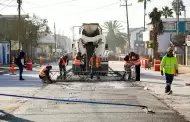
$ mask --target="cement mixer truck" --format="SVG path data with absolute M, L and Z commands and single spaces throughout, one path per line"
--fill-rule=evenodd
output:
M 108 44 L 107 46 L 105 37 L 102 32 L 102 29 L 98 23 L 83 23 L 79 30 L 79 38 L 75 40 L 73 40 L 72 50 L 73 52 L 73 56 L 74 58 L 77 54 L 77 52 L 81 52 L 82 55 L 85 54 L 87 55 L 86 61 L 87 59 L 86 68 L 89 72 L 89 63 L 90 59 L 92 56 L 94 52 L 95 52 L 98 57 L 100 57 L 101 63 L 101 71 L 108 71 L 108 55 L 106 55 L 108 50 Z M 75 70 L 75 64 L 73 62 L 72 68 L 74 72 Z M 108 73 L 102 73 L 102 75 L 106 75 Z

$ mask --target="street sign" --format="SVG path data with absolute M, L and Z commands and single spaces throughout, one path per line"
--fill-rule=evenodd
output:
M 187 35 L 186 40 L 187 47 L 188 46 L 190 46 L 190 35 Z

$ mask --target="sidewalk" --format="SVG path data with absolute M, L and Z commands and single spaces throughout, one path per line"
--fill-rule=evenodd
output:
M 173 93 L 172 95 L 167 95 L 163 92 L 165 92 L 165 77 L 160 75 L 160 72 L 156 72 L 151 70 L 145 70 L 143 67 L 141 70 L 141 80 L 138 84 L 147 88 L 144 89 L 148 89 L 149 92 L 159 98 L 159 100 L 163 101 L 165 103 L 170 107 L 176 111 L 180 114 L 184 116 L 185 116 L 186 119 L 190 121 L 190 86 L 185 86 L 185 83 L 190 83 L 190 76 L 189 78 L 186 74 L 182 74 L 175 77 L 173 83 L 172 87 Z
M 139 85 L 145 87 L 145 89 L 149 89 L 147 91 L 151 93 L 151 94 L 155 96 L 161 101 L 162 101 L 174 110 L 185 117 L 186 119 L 190 121 L 190 86 L 185 86 L 186 83 L 190 83 L 190 79 L 189 75 L 185 74 L 180 74 L 174 78 L 173 84 L 172 86 L 173 94 L 170 95 L 166 95 L 165 92 L 165 77 L 160 75 L 162 74 L 158 71 L 157 72 L 152 70 L 146 70 L 143 68 L 141 68 L 141 81 L 136 83 Z M 117 62 L 111 61 L 113 62 L 109 62 L 109 66 L 115 70 L 118 71 L 123 71 L 124 69 L 123 67 L 124 63 L 122 62 Z
M 10 65 L 0 65 L 0 75 L 6 74 L 10 72 L 11 72 L 11 68 Z M 39 64 L 33 64 L 33 68 L 39 66 Z M 16 66 L 14 68 L 16 72 L 18 69 L 18 67 Z

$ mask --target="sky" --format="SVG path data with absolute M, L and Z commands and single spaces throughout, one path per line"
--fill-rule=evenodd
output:
M 120 5 L 124 5 L 126 3 L 122 0 L 22 0 L 22 7 L 21 14 L 28 14 L 32 15 L 34 13 L 42 18 L 44 18 L 48 19 L 48 24 L 50 27 L 52 32 L 53 32 L 54 22 L 56 26 L 56 33 L 71 37 L 72 36 L 72 32 L 71 30 L 72 26 L 79 26 L 83 23 L 87 22 L 98 23 L 103 24 L 103 22 L 111 20 L 117 20 L 124 24 L 122 25 L 127 28 L 126 19 L 126 10 L 124 6 L 120 6 Z M 132 5 L 128 7 L 129 15 L 129 23 L 131 28 L 136 27 L 143 27 L 143 20 L 144 22 L 143 15 L 144 14 L 143 7 L 143 3 L 138 3 L 137 1 L 139 0 L 128 0 L 128 4 L 132 3 Z M 5 15 L 14 14 L 18 14 L 17 7 L 17 0 L 0 0 L 0 14 Z M 154 7 L 158 7 L 160 9 L 164 6 L 168 5 L 167 6 L 171 7 L 171 4 L 172 0 L 150 0 L 153 2 L 148 3 L 147 6 L 147 13 L 149 13 Z M 190 0 L 183 0 L 187 10 L 187 17 L 190 17 Z M 146 20 L 147 24 L 150 21 L 147 15 Z M 126 31 L 128 30 L 123 30 Z

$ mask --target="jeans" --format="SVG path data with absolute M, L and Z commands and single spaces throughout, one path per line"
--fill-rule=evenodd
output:
M 19 66 L 19 75 L 20 79 L 23 79 L 22 75 L 23 71 L 23 66 Z
M 166 93 L 170 91 L 171 89 L 171 85 L 173 81 L 174 75 L 175 74 L 169 74 L 165 73 L 166 80 L 166 84 L 165 91 Z
M 99 75 L 98 70 L 99 72 L 99 68 L 91 68 L 91 80 L 95 74 L 96 75 L 97 75 L 98 80 L 100 78 Z
M 60 76 L 62 76 L 62 71 L 64 71 L 64 80 L 66 77 L 66 66 L 64 65 L 59 67 L 60 69 Z
M 136 81 L 140 81 L 140 69 L 141 65 L 137 65 L 135 66 L 136 74 Z

